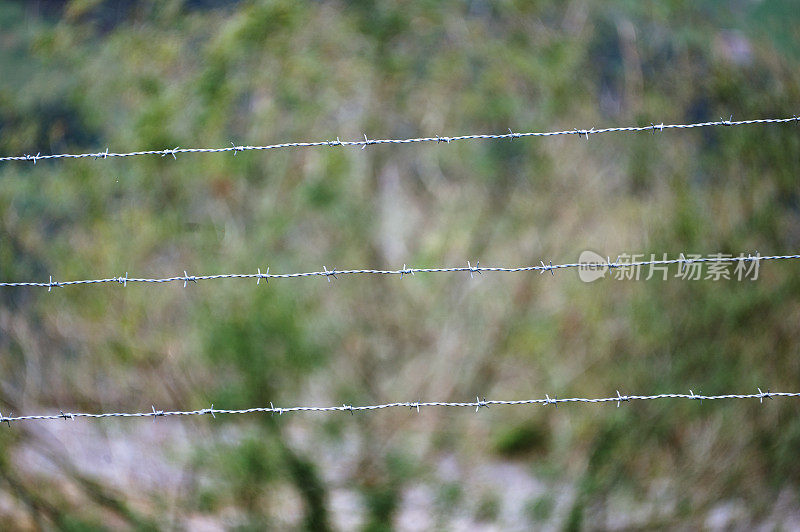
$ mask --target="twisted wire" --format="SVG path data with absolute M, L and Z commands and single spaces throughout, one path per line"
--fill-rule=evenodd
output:
M 258 407 L 243 409 L 218 409 L 212 404 L 210 408 L 186 411 L 171 411 L 157 410 L 153 404 L 150 411 L 134 412 L 115 412 L 101 413 L 67 412 L 61 411 L 57 414 L 5 416 L 0 413 L 0 423 L 6 423 L 10 427 L 11 422 L 32 421 L 74 420 L 80 418 L 96 419 L 113 418 L 150 418 L 179 416 L 197 416 L 210 415 L 215 418 L 217 414 L 238 415 L 256 413 L 282 414 L 296 412 L 357 412 L 401 408 L 416 409 L 418 413 L 421 408 L 434 407 L 475 408 L 476 413 L 482 408 L 488 408 L 492 406 L 551 405 L 557 406 L 566 403 L 615 403 L 618 408 L 622 402 L 670 399 L 687 399 L 701 402 L 705 400 L 758 399 L 762 404 L 764 399 L 772 399 L 778 397 L 794 398 L 800 396 L 800 392 L 764 392 L 758 387 L 758 393 L 741 394 L 708 395 L 696 394 L 691 390 L 687 393 L 669 393 L 650 395 L 622 395 L 618 390 L 615 396 L 596 398 L 573 397 L 567 398 L 550 397 L 548 393 L 543 399 L 507 400 L 488 400 L 477 397 L 475 401 L 459 402 L 430 401 L 400 402 L 373 405 L 309 406 L 275 407 L 271 402 L 269 407 Z
M 727 127 L 736 126 L 791 123 L 800 121 L 800 117 L 755 119 L 734 121 L 731 116 L 728 120 L 722 119 L 715 121 L 681 124 L 654 124 L 639 126 L 597 128 L 539 132 L 513 132 L 510 128 L 508 133 L 494 134 L 472 134 L 444 137 L 440 136 L 397 139 L 370 139 L 364 134 L 364 140 L 341 141 L 338 137 L 335 141 L 290 142 L 267 145 L 237 145 L 231 141 L 231 146 L 216 148 L 185 148 L 177 147 L 170 149 L 123 152 L 109 152 L 108 147 L 105 151 L 89 153 L 31 154 L 0 157 L 0 162 L 15 161 L 25 161 L 34 162 L 55 159 L 74 159 L 89 158 L 100 159 L 155 155 L 163 157 L 170 156 L 176 159 L 178 154 L 197 153 L 220 153 L 231 152 L 235 154 L 247 151 L 259 151 L 288 148 L 358 146 L 363 149 L 369 145 L 427 143 L 450 143 L 455 141 L 515 139 L 529 137 L 545 137 L 575 135 L 588 139 L 589 135 L 605 133 L 619 133 L 662 132 L 666 130 L 673 130 L 723 126 Z
M 190 275 L 184 270 L 184 275 L 160 278 L 141 278 L 124 276 L 104 278 L 62 281 L 54 281 L 52 277 L 46 282 L 27 281 L 17 282 L 0 281 L 0 287 L 38 287 L 51 289 L 70 286 L 115 283 L 125 286 L 129 283 L 152 283 L 157 284 L 179 282 L 183 282 L 185 288 L 189 282 L 206 281 L 224 279 L 256 279 L 258 284 L 262 280 L 298 278 L 317 276 L 337 279 L 339 275 L 397 275 L 401 277 L 421 273 L 443 273 L 468 272 L 471 276 L 488 272 L 512 273 L 519 272 L 549 272 L 554 275 L 556 270 L 573 268 L 596 269 L 600 268 L 615 269 L 628 269 L 649 266 L 678 264 L 683 268 L 695 263 L 726 263 L 795 260 L 800 259 L 800 254 L 763 256 L 742 254 L 738 256 L 715 256 L 692 258 L 681 257 L 673 259 L 642 261 L 620 261 L 619 257 L 613 262 L 608 259 L 606 263 L 597 264 L 585 263 L 545 264 L 544 260 L 538 265 L 516 267 L 494 267 L 480 266 L 479 260 L 474 267 L 468 260 L 467 266 L 432 268 L 409 268 L 404 265 L 403 269 L 391 270 L 365 269 L 328 269 L 323 265 L 324 270 L 292 273 L 269 273 L 269 267 L 263 273 L 259 267 L 257 273 L 239 273 L 204 275 Z

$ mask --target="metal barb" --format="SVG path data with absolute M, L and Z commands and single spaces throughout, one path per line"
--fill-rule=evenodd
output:
M 270 283 L 269 282 L 269 267 L 267 267 L 266 273 L 262 275 L 260 268 L 258 268 L 257 281 L 257 285 L 260 284 L 260 281 L 262 278 L 265 279 L 266 284 Z
M 186 270 L 184 270 L 184 275 L 183 279 L 184 283 L 184 288 L 188 287 L 187 286 L 187 283 L 191 281 L 192 282 L 197 283 L 197 279 L 196 276 L 189 276 Z
M 551 275 L 554 276 L 554 269 L 552 263 L 552 261 L 549 261 L 549 265 L 545 265 L 544 261 L 540 261 L 541 266 L 540 275 L 542 274 L 546 271 L 550 271 Z
M 59 287 L 61 286 L 59 282 L 53 282 L 52 276 L 53 275 L 49 276 L 49 282 L 47 286 L 48 286 L 48 292 L 50 292 L 53 287 Z
M 733 115 L 731 114 L 728 120 L 723 119 L 725 118 L 720 118 L 720 121 L 722 125 L 727 126 L 732 126 L 732 119 Z
M 365 133 L 364 135 L 364 139 L 365 139 L 363 146 L 362 144 L 361 150 L 364 150 L 367 145 L 371 143 L 367 137 Z
M 330 279 L 331 275 L 334 279 L 338 279 L 336 275 L 337 273 L 335 267 L 331 270 L 327 270 L 326 266 L 323 266 L 324 273 L 323 271 L 322 275 L 325 275 L 329 283 L 330 283 Z
M 74 415 L 70 413 L 66 414 L 62 411 L 60 411 L 60 417 L 64 419 L 65 420 L 69 419 L 74 421 Z
M 767 393 L 762 392 L 761 388 L 757 388 L 759 393 L 759 397 L 760 403 L 764 404 L 763 403 L 763 398 L 766 397 L 771 400 L 773 399 L 771 394 L 769 390 L 769 387 Z
M 153 421 L 154 424 L 155 422 L 156 417 L 162 416 L 166 415 L 164 413 L 164 411 L 157 411 L 154 406 L 155 405 L 151 405 L 152 409 Z
M 628 396 L 621 396 L 619 390 L 616 390 L 617 396 L 617 408 L 619 408 L 620 404 L 620 402 L 628 402 L 629 400 Z
M 125 277 L 119 277 L 118 276 L 117 281 L 125 287 L 127 286 L 128 276 L 128 272 L 126 272 Z
M 690 399 L 695 400 L 699 400 L 701 404 L 703 399 L 702 396 L 695 396 L 695 395 L 691 389 L 690 390 Z
M 9 418 L 13 416 L 13 412 L 10 412 L 8 417 L 3 416 L 2 412 L 0 412 L 0 423 L 5 422 L 10 429 L 10 420 Z
M 215 404 L 211 403 L 211 407 L 207 412 L 211 414 L 213 419 L 217 418 L 216 417 L 214 413 L 214 405 Z
M 489 406 L 486 402 L 485 397 L 483 401 L 480 400 L 479 396 L 476 396 L 476 408 L 475 412 L 477 413 L 481 407 L 489 408 Z
M 400 272 L 400 278 L 402 279 L 404 275 L 405 274 L 409 274 L 414 275 L 414 269 L 412 268 L 407 268 L 405 263 L 403 266 L 403 268 Z
M 482 274 L 481 270 L 480 269 L 480 263 L 478 260 L 475 267 L 471 267 L 470 261 L 468 261 L 468 269 L 470 273 L 470 277 L 474 279 L 473 272 L 479 273 L 477 274 Z

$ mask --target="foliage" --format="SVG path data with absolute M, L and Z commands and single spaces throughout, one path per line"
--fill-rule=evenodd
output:
M 794 3 L 620 2 L 591 4 L 560 2 L 180 2 L 73 2 L 0 3 L 0 154 L 143 149 L 317 140 L 514 131 L 737 118 L 793 116 L 800 92 Z M 0 291 L 1 411 L 39 408 L 100 410 L 275 405 L 529 397 L 687 391 L 719 393 L 798 389 L 800 284 L 791 264 L 763 264 L 758 281 L 580 281 L 574 276 L 416 276 L 412 279 L 289 280 L 258 285 L 236 281 L 176 286 Z M 534 264 L 543 259 L 571 259 L 587 248 L 603 253 L 789 253 L 800 249 L 798 178 L 800 136 L 792 125 L 683 132 L 434 145 L 282 150 L 236 154 L 6 164 L 0 167 L 0 279 L 9 280 L 244 271 L 301 271 L 322 267 L 388 267 L 463 264 Z M 15 467 L 11 458 L 41 452 L 42 433 L 21 428 L 0 436 L 0 473 L 16 507 L 7 517 L 27 527 L 44 521 L 62 526 L 189 526 L 198 515 L 229 526 L 350 527 L 332 502 L 347 493 L 358 498 L 355 526 L 381 530 L 400 521 L 412 489 L 428 485 L 434 522 L 444 525 L 459 517 L 523 528 L 535 522 L 578 528 L 602 527 L 614 518 L 628 526 L 703 525 L 710 509 L 727 500 L 746 500 L 746 519 L 769 516 L 777 494 L 797 496 L 800 425 L 793 402 L 638 405 L 537 410 L 491 408 L 469 417 L 462 412 L 392 413 L 325 418 L 307 415 L 157 422 L 153 431 L 179 425 L 159 451 L 185 471 L 183 484 L 142 485 L 134 479 L 80 481 L 84 464 L 72 451 L 53 449 L 53 472 Z M 532 497 L 514 524 L 506 521 L 511 489 L 493 492 L 468 473 L 498 462 L 516 464 L 552 488 L 570 486 L 571 498 Z M 80 429 L 88 437 L 147 444 L 143 430 L 111 424 Z M 624 509 L 655 501 L 664 509 L 638 520 Z M 441 465 L 454 457 L 459 475 L 445 479 Z M 120 484 L 132 503 L 119 505 Z

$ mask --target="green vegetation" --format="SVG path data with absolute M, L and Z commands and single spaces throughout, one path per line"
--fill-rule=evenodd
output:
M 795 2 L 568 2 L 179 2 L 0 2 L 0 155 L 278 143 L 282 142 L 564 129 L 707 120 L 785 117 L 800 113 L 800 55 Z M 231 280 L 189 286 L 101 286 L 47 290 L 0 290 L 0 407 L 3 413 L 219 408 L 428 400 L 504 399 L 681 392 L 736 393 L 800 390 L 800 280 L 795 263 L 762 264 L 757 281 L 675 279 L 579 281 L 577 274 L 454 275 L 285 280 L 268 283 Z M 397 146 L 280 150 L 227 154 L 2 164 L 0 168 L 0 280 L 34 280 L 240 272 L 285 272 L 327 268 L 462 265 L 521 265 L 574 261 L 585 248 L 613 257 L 621 253 L 793 253 L 800 250 L 800 128 L 780 125 L 641 134 Z M 714 510 L 734 501 L 745 523 L 778 523 L 798 504 L 800 425 L 796 401 L 666 402 L 482 409 L 478 414 L 455 410 L 385 411 L 370 414 L 253 416 L 18 425 L 0 430 L 0 514 L 8 526 L 67 528 L 192 528 L 206 522 L 231 528 L 386 529 L 424 513 L 429 526 L 497 523 L 505 529 L 547 524 L 561 528 L 704 526 Z M 546 485 L 547 495 L 523 482 Z

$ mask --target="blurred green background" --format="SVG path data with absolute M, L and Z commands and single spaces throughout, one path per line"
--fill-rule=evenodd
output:
M 800 112 L 800 14 L 794 1 L 432 2 L 109 1 L 0 1 L 0 154 L 117 151 L 362 138 L 387 138 L 600 127 L 710 120 L 788 117 Z M 581 282 L 573 269 L 555 274 L 416 275 L 412 278 L 362 276 L 260 283 L 237 280 L 182 284 L 0 290 L 0 407 L 3 413 L 134 411 L 265 406 L 367 404 L 398 401 L 497 399 L 700 392 L 707 394 L 800 391 L 800 277 L 795 263 L 763 263 L 757 281 L 660 280 Z M 1 164 L 0 169 L 0 280 L 9 281 L 213 273 L 368 268 L 498 265 L 574 262 L 585 248 L 614 257 L 621 253 L 796 253 L 800 248 L 800 129 L 791 124 L 638 134 L 357 148 L 291 149 L 247 153 Z M 764 401 L 662 401 L 582 406 L 404 410 L 341 414 L 19 423 L 0 429 L 0 515 L 7 528 L 262 529 L 614 529 L 678 527 L 791 529 L 800 526 L 800 420 L 796 400 Z

